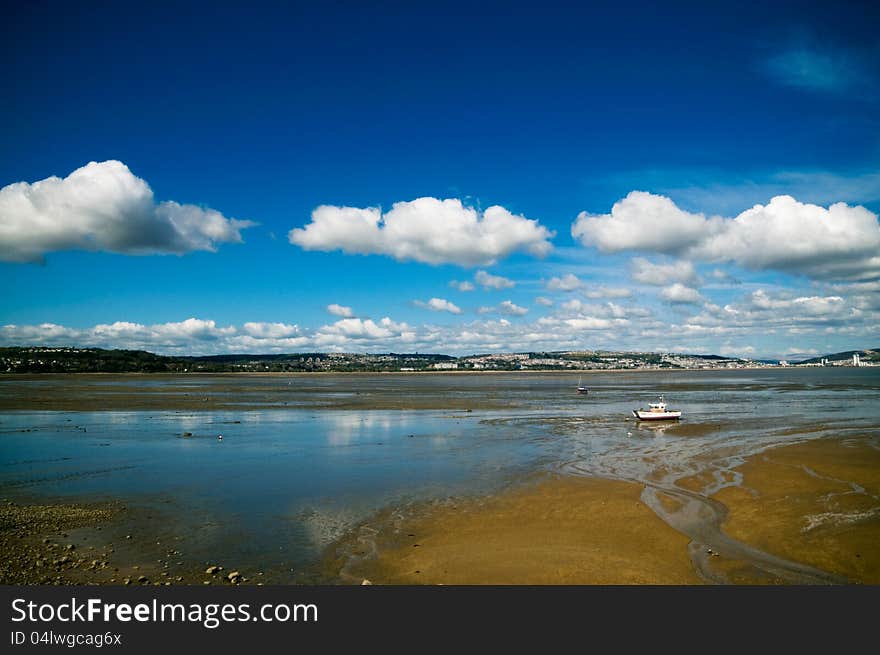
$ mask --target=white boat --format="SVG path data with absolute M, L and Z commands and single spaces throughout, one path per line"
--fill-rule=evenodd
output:
M 581 377 L 579 380 L 578 385 L 576 389 L 577 393 L 583 395 L 588 394 L 589 390 L 587 386 L 583 386 Z
M 644 421 L 655 420 L 677 420 L 681 418 L 682 412 L 678 410 L 669 410 L 661 394 L 657 403 L 649 403 L 649 410 L 641 408 L 637 410 L 633 410 L 633 415 L 640 420 Z

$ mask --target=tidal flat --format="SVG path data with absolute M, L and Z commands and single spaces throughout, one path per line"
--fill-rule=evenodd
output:
M 577 373 L 209 375 L 61 375 L 0 377 L 0 582 L 11 584 L 353 584 L 532 584 L 877 583 L 880 579 L 880 433 L 875 415 L 880 397 L 880 369 L 820 368 L 695 371 L 598 372 L 582 376 L 591 393 L 576 395 Z M 681 422 L 652 425 L 635 422 L 630 412 L 661 394 L 685 415 Z

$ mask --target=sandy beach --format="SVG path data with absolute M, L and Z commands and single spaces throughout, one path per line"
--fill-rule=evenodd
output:
M 725 488 L 714 496 L 731 510 L 722 528 L 731 536 L 784 558 L 805 563 L 842 576 L 854 583 L 880 584 L 880 448 L 875 440 L 853 438 L 840 440 L 825 439 L 774 449 L 753 458 L 739 469 L 744 476 L 741 486 Z M 734 582 L 739 581 L 735 567 L 728 573 Z
M 641 485 L 593 478 L 556 477 L 527 484 L 493 497 L 436 503 L 416 509 L 404 517 L 384 515 L 374 523 L 379 529 L 364 526 L 336 548 L 327 561 L 347 582 L 358 583 L 365 578 L 375 584 L 704 584 L 689 555 L 687 537 L 668 526 L 640 501 Z M 725 506 L 728 516 L 722 527 L 730 537 L 776 556 L 842 576 L 850 583 L 880 583 L 880 448 L 870 439 L 825 439 L 773 449 L 752 458 L 741 467 L 743 485 L 725 488 L 712 497 Z M 758 574 L 748 563 L 710 552 L 711 569 L 732 584 L 779 584 L 782 580 Z
M 378 556 L 360 559 L 356 554 L 370 551 L 363 528 L 341 551 L 352 550 L 356 557 L 341 570 L 343 581 L 358 583 L 363 579 L 382 584 L 693 584 L 701 582 L 691 567 L 687 552 L 688 539 L 667 526 L 639 500 L 640 486 L 620 481 L 569 477 L 537 481 L 489 498 L 434 504 L 399 522 L 387 516 L 388 526 L 375 536 Z

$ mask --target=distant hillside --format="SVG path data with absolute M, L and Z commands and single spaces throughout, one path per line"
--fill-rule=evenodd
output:
M 125 373 L 322 372 L 371 372 L 453 370 L 461 371 L 572 370 L 679 369 L 738 368 L 762 365 L 751 361 L 708 354 L 691 355 L 676 353 L 593 351 L 539 352 L 482 354 L 457 357 L 441 354 L 401 353 L 369 354 L 335 353 L 256 354 L 230 354 L 203 356 L 165 356 L 139 350 L 108 350 L 96 348 L 50 347 L 0 347 L 0 373 Z
M 339 371 L 394 371 L 403 369 L 424 370 L 437 363 L 456 359 L 447 355 L 425 354 L 344 355 L 333 353 L 268 354 L 261 355 L 241 354 L 202 356 L 163 356 L 144 351 L 89 348 L 0 347 L 0 373 L 104 372 L 109 373 L 132 372 L 152 373 L 171 372 L 303 372 L 328 370 Z
M 806 364 L 819 364 L 824 358 L 830 362 L 852 360 L 854 354 L 858 353 L 862 362 L 880 362 L 880 348 L 873 348 L 864 350 L 855 350 L 823 355 L 809 359 L 800 361 L 797 363 Z

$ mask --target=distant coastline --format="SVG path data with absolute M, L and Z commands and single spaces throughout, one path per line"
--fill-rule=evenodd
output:
M 477 354 L 458 357 L 442 354 L 400 353 L 363 354 L 345 353 L 235 354 L 200 356 L 159 355 L 145 351 L 90 348 L 29 346 L 0 348 L 0 374 L 90 373 L 147 373 L 151 374 L 230 373 L 273 374 L 312 373 L 427 373 L 538 372 L 557 372 L 586 373 L 598 371 L 759 369 L 795 366 L 880 366 L 880 348 L 836 353 L 797 362 L 781 360 L 755 360 L 709 354 L 697 354 L 609 351 L 569 351 Z

